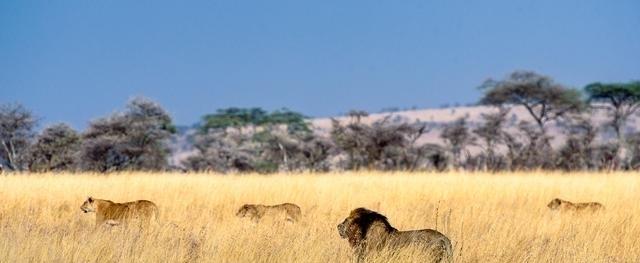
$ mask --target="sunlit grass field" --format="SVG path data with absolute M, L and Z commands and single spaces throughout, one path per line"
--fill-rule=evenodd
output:
M 29 174 L 0 176 L 0 262 L 348 262 L 353 256 L 346 240 L 340 239 L 336 227 L 353 208 L 364 207 L 381 212 L 388 217 L 392 225 L 401 230 L 428 228 L 436 229 L 449 237 L 454 245 L 455 262 L 638 262 L 640 255 L 640 176 L 629 173 L 593 174 L 567 174 L 538 172 L 509 174 L 451 173 L 446 174 L 358 172 L 354 173 L 256 175 L 173 174 L 129 173 L 107 175 L 81 174 Z M 94 229 L 95 214 L 83 214 L 79 208 L 88 195 L 98 198 L 122 202 L 145 199 L 155 202 L 160 210 L 159 224 L 147 232 L 119 227 Z M 285 202 L 297 203 L 302 209 L 304 219 L 295 224 L 265 221 L 257 224 L 234 217 L 236 210 L 244 203 L 278 204 Z M 545 205 L 554 197 L 580 202 L 597 201 L 607 206 L 604 213 L 578 216 L 551 213 Z M 417 261 L 421 258 L 409 256 L 378 260 Z

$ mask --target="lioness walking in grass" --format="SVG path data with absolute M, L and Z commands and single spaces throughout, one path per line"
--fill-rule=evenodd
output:
M 604 206 L 600 203 L 596 202 L 580 203 L 575 203 L 557 198 L 556 198 L 549 202 L 547 206 L 548 208 L 554 211 L 569 212 L 596 212 L 604 210 Z
M 284 203 L 282 204 L 274 205 L 270 206 L 266 205 L 262 205 L 246 204 L 241 207 L 236 214 L 236 216 L 241 218 L 248 217 L 255 223 L 259 222 L 263 217 L 268 217 L 275 220 L 283 220 L 291 222 L 296 222 L 300 219 L 301 215 L 301 211 L 300 207 L 294 204 L 290 203 Z
M 96 212 L 96 228 L 104 224 L 111 226 L 122 224 L 129 224 L 134 223 L 143 226 L 148 226 L 151 221 L 157 221 L 159 214 L 157 206 L 153 202 L 145 200 L 141 200 L 123 203 L 116 203 L 112 201 L 88 197 L 80 208 L 85 213 Z

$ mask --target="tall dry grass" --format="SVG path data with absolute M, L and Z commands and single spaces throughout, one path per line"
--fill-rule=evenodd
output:
M 425 228 L 434 228 L 449 236 L 454 245 L 456 262 L 637 262 L 640 257 L 640 207 L 640 177 L 632 174 L 523 174 L 421 174 L 364 172 L 341 174 L 300 174 L 265 176 L 256 175 L 234 176 L 132 173 L 105 176 L 88 174 L 77 175 L 63 174 L 0 176 L 0 261 L 5 262 L 344 262 L 350 260 L 351 252 L 346 241 L 339 238 L 335 227 L 354 208 L 362 206 L 379 211 L 387 216 L 393 225 L 402 230 Z M 153 200 L 160 207 L 160 225 L 147 233 L 119 228 L 94 230 L 94 214 L 83 214 L 78 208 L 88 195 L 120 202 L 142 199 Z M 236 210 L 244 203 L 275 204 L 292 201 L 303 208 L 303 219 L 297 224 L 252 223 L 235 217 Z M 606 205 L 606 212 L 592 216 L 552 215 L 545 206 L 554 196 L 575 201 L 597 201 Z M 409 261 L 416 258 L 398 256 L 396 261 Z

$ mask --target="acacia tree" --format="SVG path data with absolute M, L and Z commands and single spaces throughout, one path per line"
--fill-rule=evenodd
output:
M 80 144 L 80 135 L 72 128 L 65 124 L 57 124 L 45 128 L 37 137 L 35 143 L 31 146 L 29 158 L 29 170 L 34 171 L 68 170 L 74 168 L 76 161 L 76 153 L 78 152 Z
M 305 170 L 314 171 L 325 171 L 329 169 L 328 158 L 333 147 L 332 142 L 327 139 L 319 137 L 312 133 L 303 132 L 295 133 L 287 132 L 273 126 L 254 135 L 254 140 L 259 144 L 258 153 L 261 161 L 265 164 L 270 164 L 281 171 L 301 171 Z
M 580 118 L 574 120 L 569 124 L 567 137 L 564 146 L 561 147 L 558 152 L 558 160 L 556 166 L 567 171 L 585 170 L 598 168 L 595 159 L 596 152 L 593 144 L 598 130 L 587 120 Z
M 413 170 L 420 160 L 422 156 L 418 155 L 426 152 L 417 148 L 416 141 L 426 130 L 425 125 L 403 123 L 399 124 L 391 123 L 389 116 L 381 120 L 375 122 L 370 125 L 354 120 L 345 125 L 341 124 L 338 120 L 332 120 L 331 138 L 338 149 L 347 155 L 347 159 L 346 168 L 356 170 L 364 168 L 372 169 L 376 168 L 385 170 L 400 169 Z
M 483 148 L 485 159 L 483 164 L 485 169 L 493 170 L 494 171 L 500 168 L 500 159 L 496 152 L 497 144 L 504 143 L 506 136 L 504 129 L 503 131 L 506 120 L 506 116 L 509 111 L 501 107 L 498 112 L 481 115 L 484 121 L 480 126 L 473 130 L 473 132 L 482 142 L 481 147 Z
M 511 170 L 551 169 L 554 169 L 554 161 L 555 157 L 554 152 L 549 142 L 550 138 L 541 132 L 536 126 L 536 125 L 526 121 L 522 121 L 516 126 L 518 127 L 517 132 L 511 134 L 505 133 L 505 144 L 507 147 L 507 168 Z
M 238 108 L 233 107 L 229 108 L 219 109 L 215 113 L 206 115 L 202 117 L 202 121 L 200 127 L 202 134 L 212 129 L 220 129 L 224 131 L 228 128 L 235 128 L 239 130 L 243 128 L 264 126 L 271 125 L 286 125 L 290 132 L 309 132 L 310 130 L 306 121 L 307 117 L 300 113 L 284 108 L 272 112 L 268 112 L 260 108 Z
M 202 171 L 214 171 L 223 173 L 232 172 L 245 172 L 254 171 L 256 160 L 255 147 L 252 142 L 250 136 L 238 132 L 228 133 L 221 129 L 211 129 L 205 133 L 200 132 L 193 137 L 196 154 L 190 156 L 181 163 L 189 170 Z
M 590 101 L 599 103 L 596 107 L 601 107 L 605 109 L 610 113 L 612 118 L 609 124 L 615 132 L 617 137 L 617 158 L 620 165 L 626 165 L 627 159 L 627 150 L 624 127 L 629 117 L 640 109 L 640 81 L 636 81 L 625 83 L 593 83 L 586 86 L 585 90 L 588 95 Z
M 82 168 L 89 170 L 96 170 L 102 172 L 127 169 L 140 170 L 158 170 L 166 168 L 169 151 L 167 144 L 171 134 L 175 132 L 175 128 L 168 113 L 157 103 L 144 98 L 135 98 L 127 104 L 127 109 L 123 112 L 116 113 L 108 117 L 93 121 L 82 136 L 81 159 Z
M 541 133 L 545 134 L 545 124 L 564 116 L 569 113 L 573 112 L 577 112 L 583 109 L 584 105 L 577 90 L 568 88 L 563 85 L 557 83 L 548 76 L 541 75 L 531 71 L 515 71 L 509 75 L 506 79 L 498 81 L 489 79 L 480 87 L 486 91 L 480 102 L 481 104 L 498 106 L 515 105 L 523 106 L 535 121 Z
M 273 172 L 279 170 L 299 170 L 307 158 L 302 158 L 307 146 L 321 144 L 309 144 L 313 135 L 307 121 L 307 117 L 300 113 L 284 108 L 270 112 L 264 110 L 260 108 L 228 108 L 216 110 L 216 113 L 203 116 L 199 132 L 192 137 L 195 142 L 196 153 L 182 163 L 189 169 L 200 170 L 214 170 L 220 172 L 246 172 L 250 171 L 267 172 Z M 311 159 L 321 158 L 316 151 L 310 151 L 314 154 L 309 155 Z M 322 161 L 317 161 L 319 167 Z
M 348 112 L 347 115 L 348 116 L 351 118 L 352 122 L 353 122 L 359 123 L 363 117 L 364 118 L 365 118 L 369 116 L 369 114 L 368 112 L 363 110 L 359 110 L 353 109 Z
M 455 168 L 459 168 L 461 165 L 461 154 L 465 151 L 466 147 L 474 144 L 476 139 L 471 133 L 468 128 L 466 118 L 460 118 L 454 122 L 447 125 L 443 130 L 440 136 L 445 142 L 447 144 L 452 155 L 453 164 Z
M 230 107 L 232 108 L 219 109 L 214 113 L 203 116 L 201 127 L 202 132 L 206 132 L 211 129 L 225 129 L 229 127 L 239 128 L 251 125 L 260 125 L 264 122 L 268 115 L 266 111 L 260 108 L 240 108 Z
M 0 106 L 0 160 L 3 159 L 6 161 L 7 168 L 11 170 L 22 170 L 26 168 L 26 154 L 31 140 L 34 134 L 33 129 L 37 122 L 32 113 L 20 104 L 5 104 Z

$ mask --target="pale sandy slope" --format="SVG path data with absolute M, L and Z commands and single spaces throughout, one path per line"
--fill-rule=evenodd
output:
M 469 106 L 465 107 L 440 108 L 436 109 L 424 109 L 401 111 L 390 113 L 373 113 L 368 117 L 363 118 L 361 122 L 370 123 L 383 119 L 389 115 L 392 121 L 413 123 L 418 122 L 427 125 L 428 131 L 419 139 L 418 143 L 429 143 L 442 144 L 440 134 L 444 126 L 460 118 L 466 117 L 470 127 L 472 129 L 483 123 L 482 114 L 496 112 L 497 108 L 485 106 Z M 611 129 L 606 125 L 609 118 L 606 112 L 602 110 L 595 110 L 592 112 L 584 114 L 584 118 L 589 118 L 599 129 L 599 135 L 596 142 L 600 142 L 612 140 L 614 136 Z M 187 137 L 193 134 L 193 130 L 189 130 L 178 136 L 174 143 L 179 145 L 172 145 L 173 155 L 170 162 L 177 165 L 184 159 L 194 153 L 192 148 L 188 143 Z M 510 109 L 507 119 L 507 129 L 512 133 L 516 134 L 516 126 L 522 121 L 534 122 L 532 118 L 526 110 L 522 107 L 514 107 Z M 559 127 L 568 124 L 561 120 L 560 121 L 551 123 L 547 125 L 548 134 L 553 137 L 553 143 L 554 147 L 560 147 L 564 141 L 565 137 L 566 129 Z M 315 118 L 310 121 L 316 133 L 322 136 L 328 136 L 331 128 L 331 117 L 324 118 Z M 627 125 L 627 133 L 638 131 L 637 116 L 633 116 L 629 121 Z M 344 123 L 351 121 L 350 117 L 342 116 L 332 117 Z M 471 147 L 472 152 L 478 151 L 477 147 Z
M 402 121 L 410 123 L 418 122 L 426 124 L 430 131 L 421 137 L 420 143 L 434 143 L 441 144 L 442 140 L 439 138 L 442 128 L 446 125 L 460 118 L 467 118 L 469 125 L 472 129 L 483 123 L 482 114 L 492 113 L 497 111 L 496 107 L 480 106 L 470 106 L 466 107 L 460 107 L 436 109 L 425 109 L 402 111 L 390 113 L 376 113 L 372 114 L 368 117 L 361 119 L 365 123 L 371 123 L 382 119 L 388 116 L 394 121 Z M 607 140 L 611 139 L 612 134 L 610 128 L 606 125 L 609 118 L 607 114 L 604 110 L 595 110 L 592 112 L 584 114 L 584 118 L 589 118 L 600 130 L 600 135 L 597 141 Z M 507 117 L 508 129 L 513 132 L 520 121 L 526 121 L 534 123 L 533 119 L 524 107 L 514 107 L 510 109 Z M 566 130 L 558 126 L 567 125 L 566 121 L 560 120 L 557 122 L 549 123 L 547 127 L 549 134 L 554 137 L 554 144 L 557 145 L 563 141 Z M 311 121 L 318 134 L 327 135 L 331 128 L 331 118 L 317 118 Z M 632 132 L 637 130 L 636 121 L 637 117 L 632 117 L 627 126 L 628 132 Z M 343 116 L 333 118 L 344 123 L 351 121 L 350 117 Z

